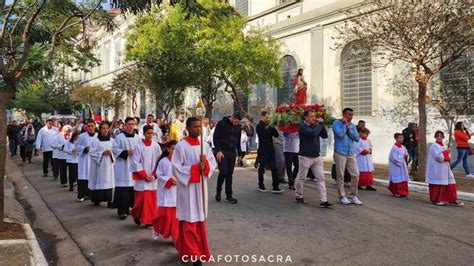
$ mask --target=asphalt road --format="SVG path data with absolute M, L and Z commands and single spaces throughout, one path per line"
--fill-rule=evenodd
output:
M 267 265 L 276 264 L 278 254 L 283 260 L 298 265 L 471 265 L 474 260 L 474 203 L 467 203 L 463 208 L 447 206 L 440 207 L 430 204 L 427 195 L 412 193 L 408 201 L 391 197 L 386 189 L 380 187 L 378 192 L 361 191 L 360 198 L 364 204 L 360 206 L 347 206 L 335 205 L 333 209 L 319 209 L 318 196 L 312 181 L 307 181 L 305 196 L 307 204 L 301 205 L 294 202 L 294 192 L 287 190 L 281 195 L 258 192 L 256 173 L 253 169 L 236 168 L 234 176 L 234 195 L 240 202 L 235 205 L 215 201 L 211 195 L 207 225 L 209 244 L 214 257 L 222 255 L 220 264 L 225 263 L 225 255 L 232 255 L 234 260 L 226 265 L 249 265 L 241 261 L 254 254 L 259 261 L 264 256 Z M 182 265 L 170 240 L 151 240 L 152 230 L 136 226 L 130 218 L 124 221 L 117 220 L 116 211 L 105 207 L 93 207 L 90 202 L 77 203 L 75 192 L 70 192 L 51 177 L 42 178 L 41 157 L 35 157 L 32 164 L 23 164 L 16 158 L 26 178 L 40 194 L 42 198 L 90 263 L 98 265 L 150 265 L 167 264 Z M 333 180 L 326 179 L 329 201 L 334 203 L 338 198 Z M 216 176 L 212 177 L 210 192 L 215 191 Z M 266 187 L 272 187 L 269 172 L 266 177 Z M 77 260 L 71 257 L 70 262 Z

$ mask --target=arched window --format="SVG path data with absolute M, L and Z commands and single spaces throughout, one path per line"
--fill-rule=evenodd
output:
M 455 106 L 460 115 L 474 115 L 474 48 L 469 50 L 466 54 L 460 57 L 443 69 L 440 76 L 444 87 L 443 93 L 439 96 L 445 99 L 439 99 L 448 102 L 450 106 Z
M 357 116 L 372 116 L 372 78 L 371 55 L 370 50 L 361 47 L 355 42 L 351 42 L 343 49 L 341 57 L 342 94 L 343 108 L 347 107 L 352 108 Z
M 290 55 L 286 55 L 281 59 L 283 63 L 282 66 L 282 74 L 284 83 L 284 87 L 277 90 L 277 105 L 288 104 L 292 104 L 294 101 L 294 90 L 293 81 L 297 73 L 297 63 L 294 57 Z

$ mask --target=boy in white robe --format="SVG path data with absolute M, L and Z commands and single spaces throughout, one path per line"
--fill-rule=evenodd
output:
M 69 191 L 74 191 L 74 189 L 73 188 L 77 181 L 78 173 L 78 161 L 77 148 L 76 150 L 75 144 L 79 136 L 80 132 L 80 131 L 76 129 L 73 133 L 71 137 L 66 143 L 65 148 L 64 146 L 64 151 L 67 155 L 67 160 L 66 158 L 68 171 L 69 187 Z
M 358 165 L 359 173 L 359 180 L 358 185 L 361 190 L 365 189 L 371 191 L 377 191 L 373 186 L 372 188 L 374 178 L 373 171 L 374 173 L 374 168 L 372 160 L 372 151 L 373 147 L 368 137 L 370 133 L 369 129 L 364 128 L 359 131 L 360 141 L 355 143 L 355 148 L 356 160 Z
M 115 187 L 113 203 L 117 209 L 119 219 L 124 220 L 130 213 L 130 209 L 134 204 L 134 188 L 133 190 L 134 182 L 130 168 L 131 158 L 136 145 L 141 141 L 141 137 L 134 132 L 135 124 L 135 119 L 131 117 L 127 117 L 125 120 L 125 130 L 114 139 L 113 148 L 112 146 L 113 153 L 116 159 L 114 170 L 115 170 Z
M 110 126 L 108 122 L 102 122 L 99 127 L 99 135 L 95 138 L 92 139 L 90 151 L 91 162 L 90 169 L 91 174 L 89 179 L 88 186 L 91 191 L 91 200 L 94 204 L 94 206 L 99 206 L 101 202 L 107 202 L 107 207 L 112 208 L 112 196 L 114 185 L 114 167 L 115 159 L 112 151 L 113 139 L 110 134 Z
M 143 129 L 145 138 L 137 144 L 133 153 L 130 168 L 134 182 L 134 205 L 131 211 L 131 214 L 134 219 L 134 222 L 138 225 L 144 224 L 150 227 L 152 226 L 152 222 L 155 211 L 157 202 L 156 189 L 157 184 L 156 177 L 156 165 L 161 153 L 161 149 L 158 143 L 153 141 L 154 131 L 152 126 L 146 125 Z
M 388 189 L 391 191 L 394 196 L 402 198 L 407 198 L 409 192 L 408 188 L 409 174 L 407 164 L 407 160 L 409 156 L 407 149 L 402 145 L 403 141 L 403 135 L 400 133 L 395 133 L 394 137 L 396 141 L 390 152 L 389 157 L 389 170 L 390 172 Z
M 208 200 L 207 179 L 210 178 L 217 164 L 213 154 L 208 144 L 203 142 L 203 154 L 201 154 L 199 137 L 202 129 L 200 120 L 195 117 L 191 117 L 186 121 L 186 125 L 189 136 L 177 144 L 172 157 L 173 173 L 178 180 L 177 191 L 177 202 L 176 211 L 179 222 L 179 236 L 175 246 L 179 253 L 182 259 L 187 257 L 196 260 L 207 261 L 210 256 L 210 251 L 208 245 L 205 222 L 208 212 Z
M 90 197 L 90 192 L 88 188 L 89 173 L 90 167 L 90 157 L 89 153 L 92 139 L 97 136 L 96 129 L 96 123 L 92 120 L 88 120 L 86 123 L 86 131 L 80 134 L 77 140 L 76 145 L 76 150 L 79 158 L 78 161 L 78 193 L 77 200 L 81 202 Z
M 57 166 L 58 168 L 60 178 L 60 182 L 62 186 L 67 187 L 67 154 L 64 150 L 64 147 L 69 140 L 72 129 L 71 125 L 67 125 L 62 128 L 60 133 L 56 135 L 56 136 L 52 143 L 52 146 L 54 150 L 53 153 L 55 153 Z
M 442 206 L 448 203 L 454 205 L 461 207 L 465 204 L 457 199 L 457 191 L 456 182 L 450 166 L 450 150 L 443 144 L 444 134 L 442 131 L 436 131 L 435 136 L 436 142 L 432 144 L 429 150 L 427 164 L 427 168 L 425 182 L 429 184 L 430 201 L 435 205 Z
M 153 220 L 153 224 L 154 232 L 153 236 L 156 240 L 159 234 L 164 238 L 168 238 L 171 236 L 175 242 L 178 238 L 179 233 L 178 222 L 176 215 L 177 186 L 178 181 L 173 175 L 173 171 L 171 161 L 175 147 L 177 143 L 174 139 L 165 144 L 165 149 L 159 160 L 157 167 L 157 207 Z

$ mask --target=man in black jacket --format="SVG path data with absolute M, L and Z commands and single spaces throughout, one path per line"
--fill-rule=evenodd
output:
M 258 137 L 258 147 L 257 156 L 259 165 L 258 170 L 258 187 L 261 192 L 265 192 L 267 191 L 264 184 L 264 178 L 265 168 L 268 167 L 270 168 L 272 175 L 272 179 L 273 193 L 281 193 L 285 190 L 279 189 L 280 180 L 278 176 L 278 172 L 276 164 L 276 159 L 273 144 L 273 137 L 278 137 L 278 133 L 275 128 L 269 126 L 270 118 L 268 112 L 264 111 L 261 114 L 261 120 L 257 126 L 256 130 Z
M 316 122 L 315 114 L 313 110 L 306 110 L 304 113 L 304 121 L 301 125 L 299 130 L 300 146 L 298 160 L 299 158 L 299 171 L 296 179 L 295 186 L 296 202 L 301 203 L 305 203 L 303 197 L 304 181 L 310 168 L 315 177 L 320 195 L 320 207 L 326 208 L 333 205 L 327 201 L 327 196 L 324 178 L 323 163 L 320 157 L 320 138 L 328 138 L 328 133 L 323 125 L 323 121 L 320 117 Z
M 240 121 L 242 120 L 242 116 L 240 112 L 236 112 L 230 117 L 225 117 L 220 121 L 217 124 L 213 137 L 216 155 L 216 159 L 218 163 L 219 172 L 215 199 L 219 202 L 221 199 L 221 192 L 223 183 L 225 182 L 225 186 L 226 200 L 230 203 L 234 204 L 237 203 L 237 199 L 233 198 L 232 183 L 233 173 L 237 156 L 239 155 L 239 159 L 240 161 L 241 148 L 240 144 L 241 136 L 241 128 Z
M 16 120 L 12 120 L 8 126 L 7 127 L 7 134 L 9 143 L 9 147 L 11 154 L 11 156 L 13 156 L 17 155 L 18 141 L 18 136 L 20 132 L 21 128 L 18 126 L 17 125 Z

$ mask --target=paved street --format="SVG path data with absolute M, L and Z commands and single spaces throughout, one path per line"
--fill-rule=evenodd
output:
M 282 195 L 257 192 L 256 171 L 237 167 L 234 178 L 234 196 L 239 199 L 239 204 L 231 205 L 225 202 L 218 203 L 211 199 L 207 224 L 210 247 L 213 255 L 266 255 L 282 255 L 285 260 L 289 255 L 293 263 L 299 265 L 408 265 L 471 265 L 474 260 L 474 203 L 467 203 L 464 208 L 450 207 L 439 207 L 429 204 L 427 195 L 413 193 L 408 201 L 391 197 L 383 187 L 376 192 L 361 191 L 360 199 L 364 202 L 363 206 L 345 206 L 337 205 L 332 209 L 319 209 L 317 192 L 310 180 L 305 191 L 306 205 L 298 205 L 293 200 L 294 192 L 286 190 Z M 151 230 L 137 227 L 130 218 L 124 221 L 117 220 L 116 211 L 103 207 L 94 207 L 88 202 L 76 202 L 76 192 L 70 192 L 51 177 L 43 178 L 41 171 L 41 157 L 35 157 L 32 164 L 21 164 L 19 158 L 15 158 L 27 179 L 38 192 L 88 260 L 95 265 L 137 265 L 178 264 L 178 255 L 169 240 L 151 240 Z M 334 181 L 327 179 L 327 185 L 330 201 L 335 202 L 337 197 Z M 217 176 L 213 176 L 210 190 L 214 191 Z M 267 174 L 266 185 L 270 187 L 271 177 Z

